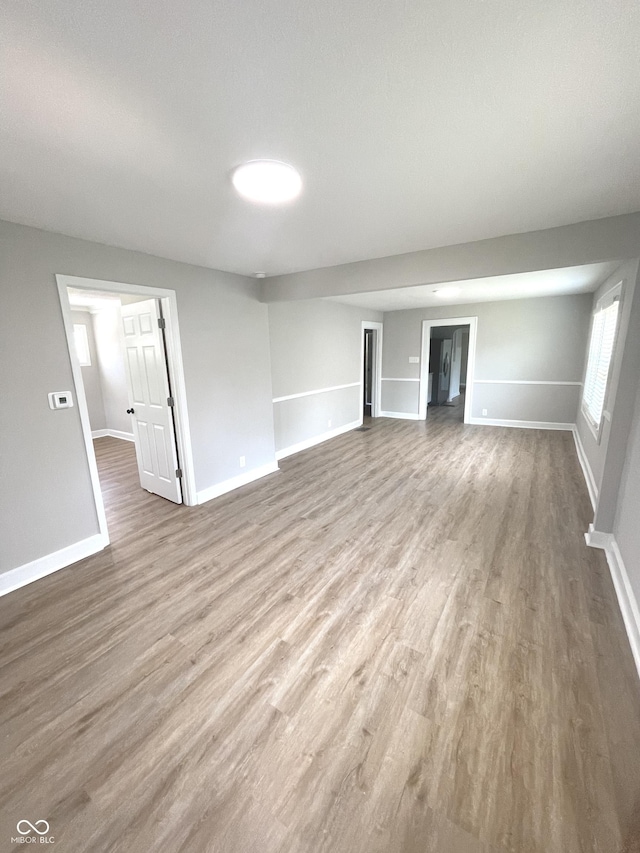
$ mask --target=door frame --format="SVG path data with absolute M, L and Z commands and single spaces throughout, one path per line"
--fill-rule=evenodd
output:
M 372 390 L 372 412 L 371 417 L 380 417 L 381 405 L 382 348 L 383 332 L 383 323 L 371 321 L 361 321 L 360 342 L 360 365 L 359 369 L 360 383 L 360 397 L 359 422 L 363 424 L 364 396 L 365 391 L 364 374 L 364 330 L 371 330 L 375 331 L 374 340 L 374 348 Z
M 423 420 L 427 418 L 427 405 L 431 328 L 445 326 L 469 325 L 469 341 L 467 367 L 467 377 L 465 393 L 464 423 L 471 423 L 474 382 L 478 316 L 472 317 L 454 317 L 442 319 L 422 320 L 419 398 L 419 419 Z
M 103 499 L 96 461 L 89 415 L 81 369 L 75 350 L 71 309 L 67 291 L 68 287 L 115 294 L 128 294 L 161 300 L 163 315 L 166 323 L 165 336 L 169 377 L 175 402 L 174 412 L 175 418 L 176 443 L 183 474 L 182 483 L 183 503 L 188 506 L 197 505 L 193 459 L 178 316 L 176 292 L 169 289 L 79 277 L 61 274 L 55 274 L 56 280 L 81 423 L 95 506 L 101 534 L 105 539 L 105 545 L 110 544 Z

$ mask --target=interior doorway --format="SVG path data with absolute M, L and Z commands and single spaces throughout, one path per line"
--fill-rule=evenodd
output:
M 366 419 L 379 417 L 381 393 L 382 357 L 382 340 L 383 324 L 375 322 L 362 321 L 361 342 L 361 376 L 360 380 L 361 388 L 361 404 L 360 408 L 362 421 Z
M 374 331 L 371 329 L 364 329 L 364 336 L 363 382 L 364 387 L 363 400 L 363 418 L 372 417 L 373 381 L 373 370 L 374 340 L 373 342 Z
M 196 499 L 175 293 L 162 289 L 57 275 L 57 280 L 85 445 L 101 533 L 109 540 L 97 454 L 104 477 L 106 461 L 111 460 L 122 469 L 125 464 L 132 468 L 125 478 L 130 487 L 145 489 L 151 502 L 164 498 L 172 502 L 195 505 Z M 84 340 L 90 345 L 83 351 Z
M 432 414 L 439 420 L 456 420 L 469 423 L 471 418 L 477 329 L 477 317 L 462 317 L 423 321 L 420 384 L 419 417 L 425 419 Z
M 431 329 L 430 342 L 430 359 L 429 382 L 427 393 L 427 410 L 446 407 L 449 411 L 441 414 L 441 418 L 447 415 L 448 419 L 463 421 L 463 416 L 468 354 L 469 325 L 460 326 L 439 326 Z

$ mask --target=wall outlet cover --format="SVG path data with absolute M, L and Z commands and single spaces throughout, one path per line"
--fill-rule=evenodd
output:
M 419 357 L 415 356 L 411 357 L 409 357 L 409 363 L 416 364 L 418 364 L 420 360 Z
M 482 416 L 487 416 L 488 412 L 488 410 L 486 409 L 482 409 Z
M 240 456 L 240 458 L 239 463 L 241 468 L 245 467 L 246 463 L 246 459 L 245 456 Z

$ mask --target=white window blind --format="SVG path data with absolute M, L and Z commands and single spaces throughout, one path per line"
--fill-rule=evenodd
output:
M 582 402 L 583 411 L 588 420 L 598 433 L 600 428 L 606 396 L 610 367 L 615 343 L 619 306 L 619 296 L 616 295 L 606 306 L 599 307 L 594 314 L 587 363 Z
M 89 344 L 86 326 L 83 324 L 74 324 L 73 328 L 74 334 L 74 339 L 77 357 L 81 366 L 90 366 L 91 364 Z

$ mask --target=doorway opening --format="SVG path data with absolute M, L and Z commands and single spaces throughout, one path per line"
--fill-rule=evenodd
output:
M 427 409 L 438 409 L 438 420 L 464 421 L 464 402 L 466 382 L 468 351 L 469 325 L 432 327 L 430 337 L 430 359 L 429 382 L 427 392 Z
M 423 321 L 420 389 L 419 418 L 433 417 L 438 420 L 456 421 L 468 423 L 471 419 L 477 326 L 477 317 L 464 317 Z
M 75 387 L 100 529 L 109 544 L 104 498 L 128 501 L 145 490 L 151 509 L 161 497 L 176 504 L 194 505 L 196 501 L 175 292 L 162 289 L 57 275 L 57 280 Z
M 370 329 L 364 329 L 364 336 L 363 382 L 364 387 L 363 400 L 363 418 L 372 417 L 373 384 L 373 369 L 374 341 L 373 343 L 374 330 Z
M 370 419 L 378 417 L 380 412 L 381 384 L 382 334 L 383 327 L 381 323 L 362 321 L 361 344 L 361 404 L 360 408 L 362 423 L 366 426 Z

